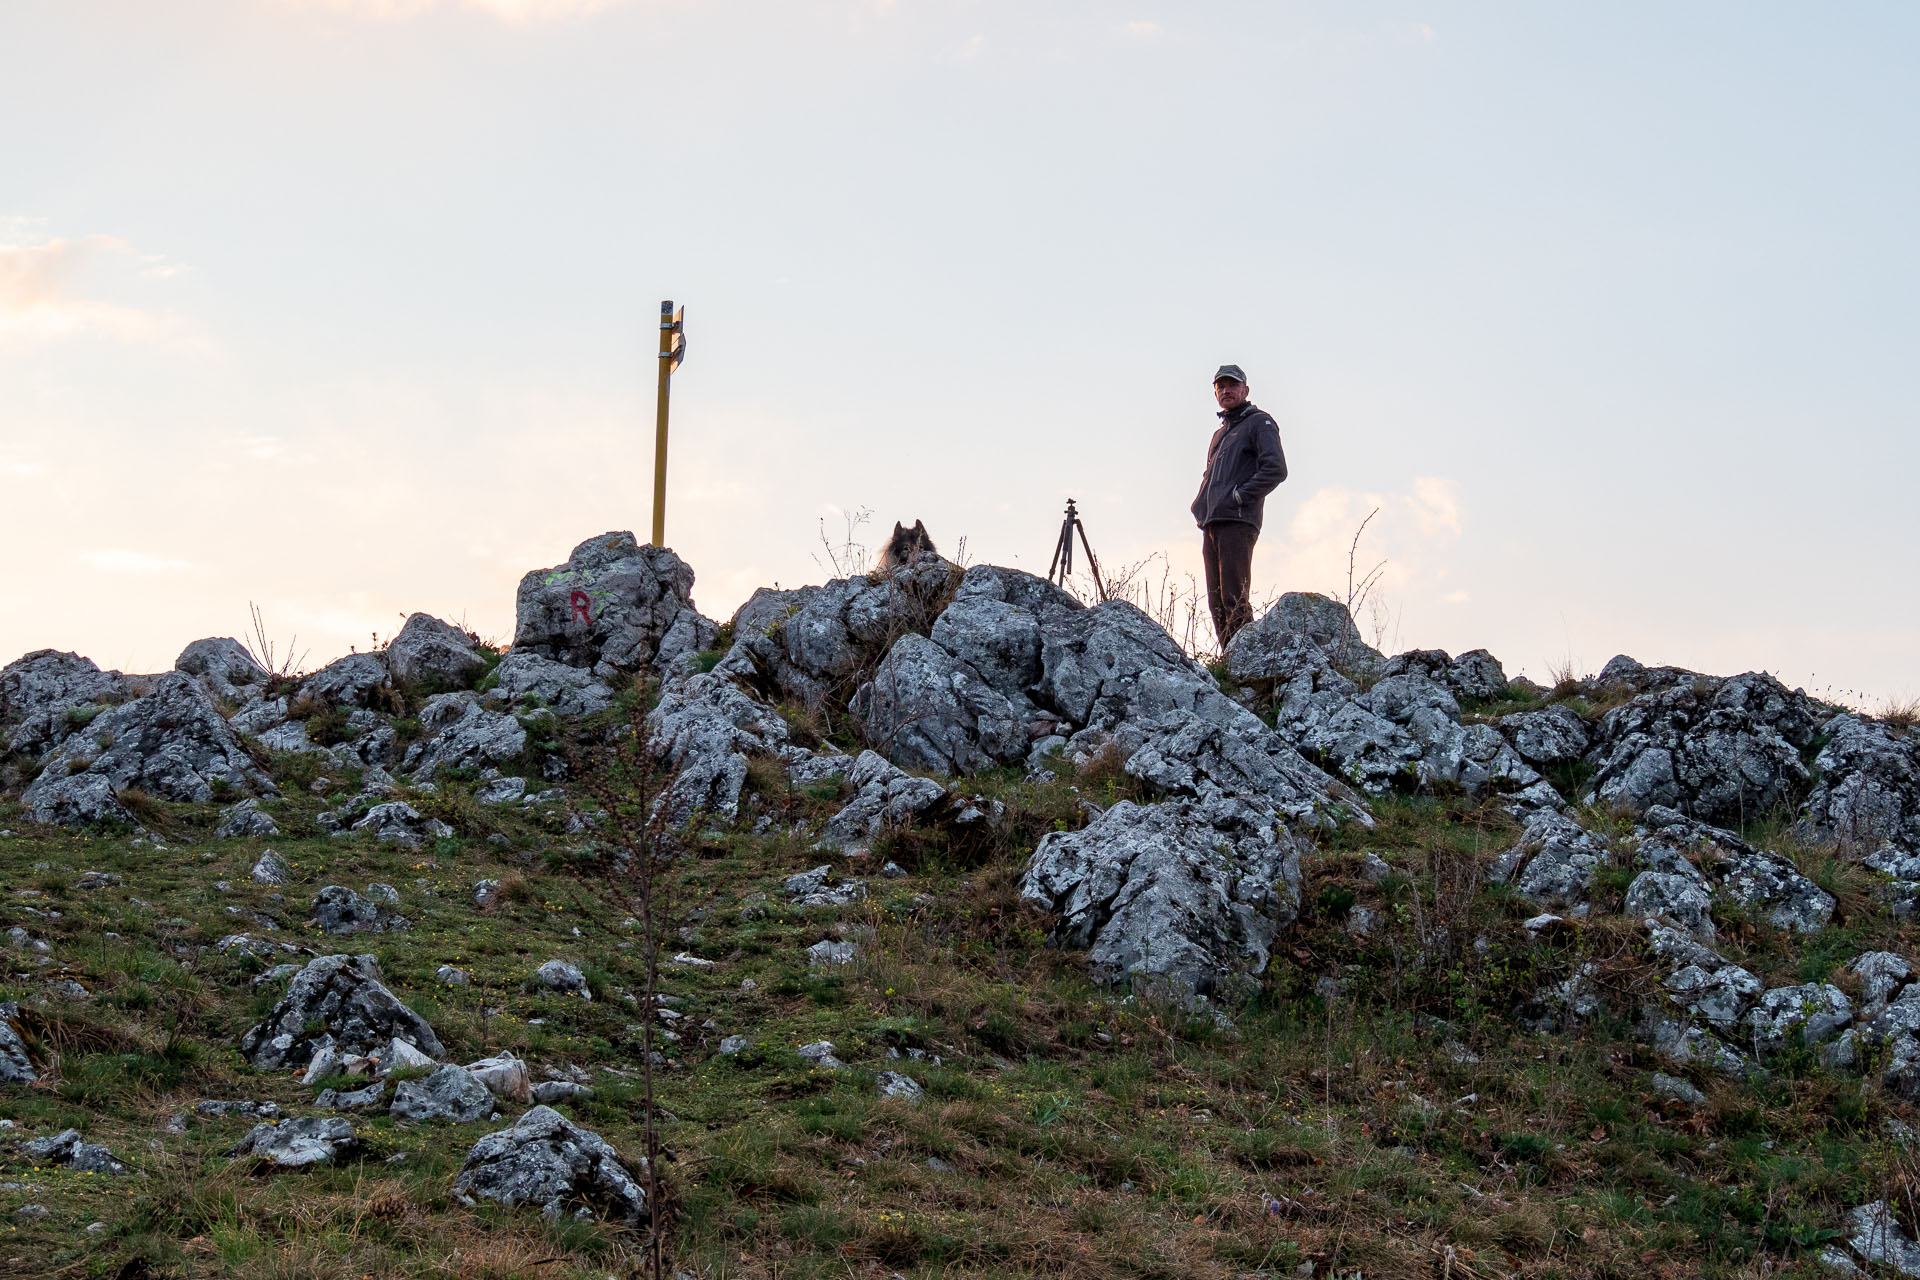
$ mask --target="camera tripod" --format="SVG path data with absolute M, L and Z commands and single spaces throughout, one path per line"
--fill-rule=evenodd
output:
M 1054 551 L 1053 562 L 1048 575 L 1049 580 L 1064 587 L 1067 578 L 1073 571 L 1073 537 L 1077 530 L 1101 603 L 1109 599 L 1100 574 L 1097 560 L 1078 515 L 1075 500 L 1068 498 L 1065 516 Z

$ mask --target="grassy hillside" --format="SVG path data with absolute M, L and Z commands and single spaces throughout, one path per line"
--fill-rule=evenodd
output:
M 1010 774 L 977 780 L 1009 813 L 995 837 L 960 848 L 939 830 L 896 831 L 860 863 L 825 857 L 787 829 L 837 808 L 831 786 L 794 794 L 768 769 L 739 828 L 691 836 L 666 879 L 665 958 L 681 952 L 711 964 L 665 964 L 662 991 L 679 998 L 657 1086 L 678 1266 L 695 1277 L 1384 1277 L 1812 1275 L 1846 1208 L 1877 1198 L 1908 1202 L 1916 1158 L 1891 1136 L 1914 1116 L 1877 1086 L 1790 1057 L 1753 1083 L 1697 1075 L 1699 1108 L 1655 1093 L 1656 1062 L 1629 1024 L 1655 973 L 1618 915 L 1529 932 L 1532 908 L 1481 875 L 1517 829 L 1497 806 L 1430 798 L 1381 801 L 1378 826 L 1325 836 L 1308 862 L 1302 920 L 1284 933 L 1259 998 L 1217 1020 L 1143 1005 L 1088 981 L 1077 956 L 1046 945 L 1049 921 L 1019 903 L 1015 882 L 1037 838 L 1126 793 L 1125 777 L 1101 767 L 1042 786 Z M 215 945 L 238 932 L 312 952 L 372 951 L 395 992 L 430 1021 L 456 1062 L 511 1049 L 542 1069 L 588 1072 L 594 1096 L 559 1108 L 631 1156 L 643 1150 L 639 1076 L 644 952 L 625 893 L 590 836 L 565 835 L 568 814 L 481 807 L 461 780 L 413 802 L 458 833 L 416 852 L 318 835 L 312 763 L 279 757 L 281 838 L 213 841 L 213 810 L 145 803 L 147 837 L 34 830 L 0 806 L 0 927 L 17 928 L 1 998 L 15 1000 L 44 1081 L 1 1091 L 0 1273 L 37 1276 L 600 1277 L 633 1273 L 639 1241 L 619 1228 L 460 1205 L 449 1185 L 470 1145 L 517 1114 L 468 1125 L 410 1125 L 361 1113 L 362 1157 L 302 1173 L 262 1174 L 223 1156 L 253 1121 L 195 1116 L 200 1099 L 259 1099 L 307 1115 L 316 1090 L 243 1065 L 235 1044 L 286 986 L 256 978 L 278 961 Z M 1723 951 L 1769 981 L 1830 979 L 1862 949 L 1916 950 L 1912 926 L 1876 907 L 1854 870 L 1814 849 L 1773 842 L 1841 901 L 1834 926 L 1801 948 L 1752 920 L 1720 919 Z M 410 931 L 330 939 L 305 922 L 319 888 L 391 883 Z M 106 1145 L 136 1172 L 124 1179 L 31 1166 L 15 1141 L 68 1127 Z M 868 881 L 868 897 L 837 909 L 794 909 L 780 890 L 784 877 L 825 862 Z M 1605 1008 L 1577 1020 L 1540 996 L 1588 965 Z M 535 991 L 532 971 L 554 957 L 584 968 L 593 1000 Z M 810 969 L 805 947 L 831 937 L 858 944 L 851 965 Z M 266 847 L 292 864 L 295 882 L 278 890 L 247 875 Z M 878 1096 L 879 1071 L 902 1070 L 926 1090 L 919 1104 Z M 795 1050 L 824 1039 L 846 1066 L 822 1071 Z M 1616 911 L 1626 877 L 1610 872 L 1599 898 Z M 469 973 L 464 987 L 435 980 L 441 964 Z M 485 908 L 472 895 L 483 878 L 500 882 Z M 346 775 L 320 791 L 352 794 Z

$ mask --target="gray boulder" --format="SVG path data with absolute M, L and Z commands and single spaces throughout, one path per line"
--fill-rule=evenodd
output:
M 875 743 L 888 758 L 907 767 L 959 775 L 1025 759 L 1032 708 L 1023 696 L 1015 703 L 934 640 L 911 632 L 897 640 L 880 664 L 873 679 L 858 690 L 850 706 L 866 740 Z M 1038 623 L 1033 630 L 1035 666 L 1038 662 Z M 998 673 L 1010 681 L 1017 675 L 1004 669 Z
M 270 675 L 245 646 L 233 638 L 207 638 L 190 643 L 176 659 L 174 670 L 197 677 L 210 695 L 238 707 L 254 701 L 263 694 Z
M 1767 990 L 1743 1019 L 1756 1053 L 1773 1054 L 1792 1044 L 1817 1045 L 1831 1038 L 1850 1025 L 1853 1014 L 1851 1003 L 1839 989 L 1829 984 L 1809 983 Z
M 1732 832 L 1688 818 L 1674 810 L 1656 806 L 1647 811 L 1641 831 L 1640 857 L 1648 863 L 1689 870 L 1696 861 L 1705 871 L 1715 897 L 1759 914 L 1775 928 L 1802 933 L 1816 932 L 1829 923 L 1836 901 L 1783 857 L 1748 845 Z
M 1833 838 L 1852 850 L 1871 850 L 1887 844 L 1903 854 L 1920 854 L 1920 737 L 1851 713 L 1834 717 L 1824 728 L 1830 738 L 1815 759 L 1819 779 L 1806 804 L 1806 820 L 1815 833 Z
M 453 829 L 441 820 L 426 818 L 410 805 L 401 801 L 389 801 L 368 807 L 362 816 L 351 823 L 350 831 L 371 835 L 378 843 L 399 845 L 404 848 L 417 849 L 430 839 L 437 840 L 453 835 Z
M 749 757 L 778 755 L 788 744 L 788 727 L 779 713 L 724 674 L 715 672 L 669 678 L 662 688 L 659 704 L 646 716 L 650 747 L 677 771 L 663 801 L 670 821 L 682 823 L 701 813 L 731 819 L 738 816 L 740 797 L 747 775 Z
M 412 929 L 412 922 L 381 903 L 369 899 L 344 886 L 330 885 L 321 889 L 314 899 L 311 920 L 325 933 L 336 936 L 357 933 L 379 933 L 405 931 Z
M 1364 642 L 1345 605 L 1325 595 L 1297 592 L 1284 594 L 1266 614 L 1237 632 L 1227 648 L 1226 657 L 1230 673 L 1239 681 L 1273 678 L 1275 664 L 1284 664 L 1290 636 L 1307 640 L 1344 672 L 1362 669 L 1384 662 L 1382 655 Z
M 867 897 L 867 887 L 864 881 L 855 879 L 837 880 L 830 866 L 823 865 L 785 878 L 783 891 L 794 905 L 800 907 L 838 907 Z
M 395 694 L 384 656 L 376 653 L 356 653 L 338 659 L 302 680 L 297 693 L 297 701 L 310 705 L 320 704 L 346 708 L 371 709 L 395 704 Z
M 444 768 L 476 767 L 510 761 L 521 755 L 526 746 L 526 731 L 513 716 L 484 709 L 472 693 L 456 692 L 433 696 L 422 708 L 419 718 L 428 737 L 409 746 L 401 767 L 417 777 L 431 780 Z
M 0 1084 L 33 1084 L 39 1079 L 24 1041 L 13 1021 L 18 1015 L 18 1007 L 10 1002 L 0 1005 Z
M 465 631 L 424 613 L 413 613 L 385 649 L 386 665 L 393 680 L 406 687 L 441 691 L 468 688 L 485 668 L 486 660 L 477 652 L 475 639 Z
M 587 980 L 579 967 L 569 962 L 555 959 L 542 964 L 536 972 L 535 979 L 539 986 L 559 994 L 576 996 L 591 1002 L 592 997 Z
M 1061 917 L 1052 937 L 1063 945 L 1087 949 L 1092 973 L 1103 981 L 1131 980 L 1137 990 L 1153 991 L 1185 1003 L 1202 994 L 1234 998 L 1254 988 L 1279 930 L 1296 918 L 1301 890 L 1299 845 L 1284 827 L 1247 805 L 1237 811 L 1180 801 L 1145 806 L 1122 800 L 1080 832 L 1052 832 L 1042 838 L 1020 882 L 1022 898 Z
M 314 1116 L 256 1125 L 238 1144 L 226 1153 L 230 1158 L 252 1157 L 275 1168 L 292 1169 L 328 1162 L 339 1156 L 349 1154 L 359 1143 L 352 1123 L 345 1118 Z
M 1710 915 L 1712 899 L 1704 879 L 1696 873 L 1692 876 L 1662 871 L 1645 871 L 1636 877 L 1627 890 L 1623 910 L 1629 917 L 1663 922 L 1705 943 L 1711 943 L 1717 935 Z
M 1892 952 L 1874 951 L 1858 956 L 1848 967 L 1848 971 L 1859 978 L 1864 1010 L 1871 1012 L 1888 1004 L 1903 990 L 1914 975 L 1912 968 L 1904 958 Z
M 1498 725 L 1499 730 L 1522 758 L 1537 768 L 1573 763 L 1585 755 L 1591 745 L 1591 733 L 1585 721 L 1568 706 L 1555 704 L 1538 710 L 1518 712 L 1502 717 Z
M 907 774 L 870 749 L 862 752 L 846 775 L 846 781 L 858 790 L 851 800 L 829 820 L 818 847 L 852 854 L 863 853 L 883 830 L 919 820 L 932 820 L 948 815 L 953 807 L 949 793 L 939 783 Z
M 78 1129 L 67 1129 L 54 1136 L 30 1141 L 22 1145 L 22 1154 L 35 1161 L 61 1165 L 80 1173 L 90 1173 L 115 1176 L 128 1174 L 127 1166 L 115 1158 L 106 1146 L 84 1142 Z
M 269 849 L 263 852 L 250 869 L 250 878 L 256 883 L 273 886 L 284 886 L 292 881 L 292 870 L 285 860 L 273 850 Z
M 544 709 L 563 717 L 578 718 L 602 712 L 614 704 L 614 690 L 587 669 L 568 665 L 536 653 L 514 649 L 504 657 L 493 673 L 492 684 L 485 695 L 486 702 L 505 704 L 527 715 Z
M 573 1210 L 635 1226 L 648 1214 L 644 1189 L 611 1146 L 595 1133 L 577 1127 L 549 1107 L 539 1104 L 524 1114 L 512 1128 L 483 1136 L 471 1149 L 453 1184 L 454 1195 L 468 1205 L 481 1198 L 511 1207 L 533 1206 L 551 1221 Z
M 1731 1032 L 1764 989 L 1763 984 L 1748 970 L 1715 957 L 1719 967 L 1710 968 L 1697 964 L 1685 965 L 1664 979 L 1664 985 L 1673 1002 L 1682 1010 L 1703 1019 L 1720 1032 Z
M 389 1111 L 395 1118 L 416 1121 L 448 1120 L 457 1123 L 466 1123 L 485 1118 L 494 1111 L 494 1095 L 486 1086 L 462 1066 L 449 1064 L 440 1067 L 423 1080 L 402 1082 L 396 1087 Z
M 1603 716 L 1588 758 L 1597 768 L 1589 798 L 1638 815 L 1655 806 L 1671 807 L 1710 823 L 1734 822 L 1795 805 L 1811 777 L 1797 750 L 1812 739 L 1812 718 L 1804 695 L 1787 690 L 1771 677 L 1756 672 L 1726 680 L 1695 676 L 1656 686 Z
M 1611 861 L 1608 849 L 1600 839 L 1560 813 L 1545 809 L 1529 819 L 1517 844 L 1498 857 L 1488 875 L 1497 883 L 1510 883 L 1528 898 L 1555 905 L 1568 906 L 1583 902 L 1598 868 Z
M 0 741 L 6 749 L 37 760 L 108 707 L 129 700 L 136 692 L 132 681 L 118 672 L 102 671 L 91 661 L 76 654 L 48 649 L 30 653 L 0 669 Z
M 853 693 L 861 678 L 900 637 L 911 634 L 927 635 L 956 589 L 950 566 L 936 558 L 922 558 L 882 577 L 853 577 L 787 591 L 759 590 L 734 614 L 734 644 L 715 670 L 775 695 L 793 698 L 816 710 Z
M 215 784 L 265 795 L 278 794 L 194 677 L 174 671 L 158 678 L 151 693 L 104 712 L 62 743 L 22 798 L 31 817 L 44 824 L 129 818 L 114 796 L 127 789 L 138 789 L 161 799 L 205 804 L 213 799 Z
M 851 964 L 858 954 L 857 944 L 847 940 L 824 939 L 807 947 L 805 951 L 809 968 L 831 968 Z
M 1904 1276 L 1920 1278 L 1920 1247 L 1905 1232 L 1887 1201 L 1879 1200 L 1852 1210 L 1846 1220 L 1848 1245 L 1863 1261 L 1887 1267 Z
M 525 574 L 517 592 L 514 650 L 547 658 L 575 667 L 590 668 L 604 680 L 645 667 L 664 672 L 678 670 L 697 652 L 710 646 L 718 632 L 715 624 L 698 613 L 690 600 L 695 573 L 669 549 L 638 544 L 631 532 L 613 532 L 586 541 L 575 547 L 566 564 Z
M 249 797 L 222 810 L 219 823 L 214 833 L 216 838 L 227 839 L 277 835 L 279 831 L 277 822 L 272 815 L 260 810 L 258 798 Z
M 241 1054 L 254 1067 L 274 1071 L 308 1064 L 322 1038 L 329 1038 L 344 1053 L 372 1055 L 397 1038 L 438 1060 L 445 1050 L 426 1021 L 402 1003 L 385 987 L 376 958 L 369 954 L 354 956 L 339 954 L 316 958 L 293 977 L 286 993 L 266 1018 L 245 1034 L 240 1043 Z

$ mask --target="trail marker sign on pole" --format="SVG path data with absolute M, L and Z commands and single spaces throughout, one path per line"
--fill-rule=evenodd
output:
M 664 546 L 669 409 L 671 376 L 685 357 L 684 308 L 676 309 L 670 299 L 661 303 L 654 486 L 651 543 L 656 546 Z

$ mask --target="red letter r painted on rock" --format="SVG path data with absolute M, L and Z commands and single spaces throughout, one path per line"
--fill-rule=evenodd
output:
M 589 596 L 583 591 L 575 590 L 571 593 L 570 600 L 575 620 L 587 624 L 591 624 Z

